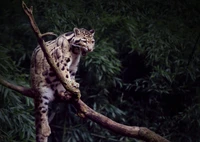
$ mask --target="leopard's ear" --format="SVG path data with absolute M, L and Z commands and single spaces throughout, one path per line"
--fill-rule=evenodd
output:
M 96 30 L 92 29 L 88 32 L 90 32 L 93 37 L 95 33 L 95 31 Z
M 80 29 L 79 29 L 75 27 L 73 30 L 75 34 L 76 35 L 80 35 Z

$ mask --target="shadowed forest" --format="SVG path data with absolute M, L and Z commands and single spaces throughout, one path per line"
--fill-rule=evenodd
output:
M 94 110 L 120 123 L 132 126 L 137 126 L 146 127 L 166 138 L 172 142 L 200 142 L 200 40 L 200 1 L 196 0 L 171 0 L 167 1 L 155 0 L 119 0 L 115 1 L 103 0 L 24 0 L 28 5 L 32 5 L 35 19 L 42 33 L 53 32 L 59 35 L 66 32 L 72 31 L 74 27 L 90 29 L 94 29 L 96 43 L 94 51 L 81 59 L 76 79 L 80 84 L 80 89 L 82 93 L 82 100 Z M 30 60 L 32 52 L 37 45 L 37 41 L 30 26 L 29 21 L 22 8 L 20 0 L 2 0 L 0 6 L 0 77 L 13 83 L 18 85 L 29 86 L 30 82 L 29 74 L 30 68 Z M 76 114 L 76 109 L 71 105 L 58 102 L 50 103 L 49 117 L 52 133 L 49 138 L 49 142 L 139 142 L 139 140 L 119 135 L 105 129 L 90 120 L 80 118 Z M 0 85 L 0 142 L 35 142 L 34 109 L 33 100 Z M 44 39 L 49 40 L 56 38 L 52 36 L 49 36 Z

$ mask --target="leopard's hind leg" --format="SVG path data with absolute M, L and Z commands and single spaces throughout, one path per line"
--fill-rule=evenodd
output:
M 48 119 L 48 106 L 49 102 L 53 100 L 54 99 L 53 96 L 54 93 L 50 88 L 46 87 L 41 88 L 43 89 L 39 89 L 39 93 L 41 93 L 35 99 L 35 114 L 36 132 L 36 142 L 47 142 L 48 138 L 48 137 L 51 133 L 51 130 L 49 126 Z

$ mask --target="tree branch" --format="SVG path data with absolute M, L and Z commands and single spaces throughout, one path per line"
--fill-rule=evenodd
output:
M 73 103 L 76 108 L 77 109 L 82 113 L 83 113 L 85 117 L 90 119 L 95 122 L 107 129 L 112 131 L 113 132 L 118 133 L 118 134 L 130 137 L 135 138 L 146 141 L 147 142 L 169 142 L 169 141 L 159 135 L 148 129 L 144 127 L 130 126 L 124 125 L 116 122 L 101 114 L 95 111 L 85 104 L 83 101 L 79 100 L 79 101 Z
M 34 98 L 34 91 L 32 89 L 20 86 L 16 85 L 13 84 L 8 82 L 8 81 L 3 80 L 1 76 L 0 79 L 0 84 L 1 84 L 6 87 L 18 92 L 28 97 L 33 98 Z

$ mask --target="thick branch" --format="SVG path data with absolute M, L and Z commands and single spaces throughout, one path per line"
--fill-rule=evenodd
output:
M 144 127 L 130 126 L 124 125 L 116 122 L 103 115 L 99 113 L 98 113 L 86 105 L 83 101 L 79 100 L 80 101 L 76 102 L 73 103 L 80 112 L 84 114 L 84 116 L 99 124 L 105 128 L 111 130 L 111 131 L 119 134 L 122 135 L 131 137 L 146 141 L 147 142 L 169 142 L 169 141 L 159 135 L 148 129 Z
M 7 81 L 6 81 L 1 78 L 0 79 L 0 84 L 4 85 L 6 87 L 16 91 L 28 97 L 34 98 L 34 91 L 32 89 L 20 86 L 12 84 Z

